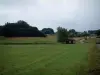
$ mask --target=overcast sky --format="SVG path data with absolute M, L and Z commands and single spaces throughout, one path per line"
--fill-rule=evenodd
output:
M 7 22 L 15 22 L 19 20 L 23 20 L 29 23 L 30 25 L 38 27 L 39 29 L 51 27 L 51 29 L 52 27 L 55 31 L 58 26 L 64 27 L 70 29 L 76 29 L 78 31 L 82 31 L 90 29 L 100 29 L 100 0 L 0 0 L 0 24 L 2 25 L 6 23 Z

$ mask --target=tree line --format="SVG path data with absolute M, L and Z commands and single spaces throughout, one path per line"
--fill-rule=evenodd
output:
M 15 23 L 8 23 L 8 22 L 4 25 L 0 27 L 0 35 L 6 37 L 46 37 L 46 35 L 39 31 L 37 27 L 33 27 L 28 24 L 27 22 L 21 20 Z
M 0 36 L 11 37 L 46 37 L 49 33 L 49 35 L 56 34 L 52 28 L 43 28 L 42 30 L 38 30 L 38 28 L 36 27 L 31 26 L 26 22 L 22 20 L 20 20 L 15 23 L 8 23 L 8 22 L 4 24 L 6 25 L 0 26 Z M 67 29 L 60 27 L 58 27 L 57 30 L 57 34 L 60 34 L 56 36 L 60 38 L 65 37 L 63 39 L 67 38 L 78 37 L 88 36 L 95 35 L 100 35 L 100 29 L 98 30 L 91 30 L 82 32 L 78 32 L 74 29 L 70 29 L 69 32 Z M 59 39 L 57 40 L 62 41 L 64 40 L 59 40 Z
M 74 30 L 76 29 L 70 29 L 69 32 L 66 28 L 58 27 L 57 30 L 57 41 L 60 42 L 65 42 L 68 38 L 79 37 L 85 37 L 83 38 L 87 39 L 87 36 L 100 36 L 100 29 L 96 30 L 91 30 L 82 32 L 78 32 Z
M 37 27 L 33 27 L 31 26 L 26 22 L 22 20 L 17 21 L 19 22 L 13 23 L 8 23 L 8 22 L 4 24 L 6 25 L 0 26 L 0 36 L 11 37 L 46 37 L 47 34 L 54 34 L 54 30 L 51 28 L 43 28 L 42 30 L 38 30 L 38 28 Z

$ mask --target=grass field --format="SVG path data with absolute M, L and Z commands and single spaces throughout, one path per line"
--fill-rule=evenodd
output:
M 42 44 L 52 44 L 57 43 L 56 38 L 56 36 L 47 36 L 49 37 L 44 38 L 46 37 L 36 37 L 32 38 L 28 37 L 20 37 L 14 38 L 16 37 L 12 38 L 5 38 L 4 40 L 0 40 L 0 44 L 5 43 L 28 43 L 39 44 L 37 43 Z
M 86 44 L 72 44 L 74 45 L 68 44 L 59 44 L 55 43 L 57 44 L 42 44 L 26 45 L 0 45 L 0 75 L 89 75 L 87 74 L 88 66 L 88 51 L 91 45 L 90 43 Z M 7 41 L 14 42 L 19 41 L 19 39 L 7 39 Z M 48 41 L 57 42 L 51 36 Z M 28 41 L 28 39 L 23 39 L 26 41 Z M 34 43 L 34 40 L 33 41 Z

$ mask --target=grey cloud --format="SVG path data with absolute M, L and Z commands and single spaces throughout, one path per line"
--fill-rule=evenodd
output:
M 37 0 L 0 0 L 0 5 L 9 6 L 22 5 L 30 5 L 28 4 L 32 5 L 31 4 L 33 5 L 37 3 L 39 1 Z
M 98 0 L 2 0 L 2 1 L 0 0 L 0 15 L 1 19 L 0 20 L 0 24 L 3 24 L 8 21 L 9 22 L 15 22 L 19 20 L 23 20 L 27 21 L 30 25 L 35 26 L 36 26 L 40 29 L 42 29 L 44 27 L 51 27 L 55 29 L 55 31 L 58 26 L 60 26 L 65 27 L 69 29 L 71 28 L 75 28 L 76 30 L 81 31 L 91 29 L 96 29 L 100 28 L 100 14 L 99 16 L 100 10 L 99 11 L 100 5 L 99 6 L 100 1 Z

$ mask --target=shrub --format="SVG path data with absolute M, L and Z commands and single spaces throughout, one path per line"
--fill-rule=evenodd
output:
M 57 41 L 60 42 L 65 42 L 66 39 L 68 39 L 68 33 L 67 29 L 60 27 L 58 27 L 57 30 Z

